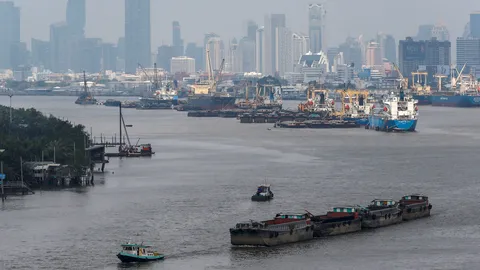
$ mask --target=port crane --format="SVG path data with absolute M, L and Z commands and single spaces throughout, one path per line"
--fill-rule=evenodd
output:
M 408 89 L 408 79 L 407 77 L 406 79 L 400 71 L 398 66 L 393 62 L 392 61 L 392 65 L 397 72 L 398 72 L 400 79 L 400 88 L 404 89 Z

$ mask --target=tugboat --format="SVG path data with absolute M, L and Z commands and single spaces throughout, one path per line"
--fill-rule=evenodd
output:
M 123 250 L 116 255 L 120 260 L 125 263 L 136 262 L 144 262 L 155 261 L 164 259 L 164 255 L 152 250 L 152 247 L 148 245 L 130 243 L 126 243 L 121 245 Z
M 89 91 L 88 91 L 86 78 L 85 71 L 83 72 L 84 86 L 84 90 L 80 95 L 75 102 L 75 104 L 84 105 L 93 105 L 97 104 L 97 100 L 94 98 L 93 97 Z
M 257 192 L 251 197 L 251 200 L 254 201 L 268 201 L 272 199 L 273 199 L 274 195 L 270 188 L 270 185 L 265 184 L 261 184 L 263 185 L 258 186 Z
M 363 210 L 362 218 L 362 228 L 374 228 L 386 226 L 402 222 L 402 211 L 396 201 L 388 199 L 386 200 L 374 199 L 367 208 Z
M 312 215 L 311 219 L 314 225 L 314 237 L 331 236 L 335 235 L 348 233 L 353 232 L 360 231 L 362 226 L 362 222 L 360 214 L 361 210 L 359 207 L 353 206 L 345 206 L 343 207 L 333 207 L 331 211 L 328 211 L 326 215 L 314 216 Z
M 432 205 L 429 202 L 427 196 L 416 194 L 411 195 L 403 196 L 399 203 L 400 209 L 403 210 L 403 220 L 407 221 L 419 218 L 430 216 L 430 210 L 432 209 Z
M 249 222 L 237 223 L 235 227 L 230 229 L 231 243 L 233 245 L 268 246 L 272 246 L 309 240 L 313 239 L 313 233 L 314 227 L 311 223 L 310 218 L 310 214 L 306 213 L 279 213 L 271 220 L 257 222 L 252 220 Z

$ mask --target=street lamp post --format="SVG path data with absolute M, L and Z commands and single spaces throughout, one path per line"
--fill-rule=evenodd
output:
M 10 99 L 10 106 L 9 110 L 10 118 L 10 125 L 12 122 L 12 101 L 13 93 L 9 93 L 8 95 Z

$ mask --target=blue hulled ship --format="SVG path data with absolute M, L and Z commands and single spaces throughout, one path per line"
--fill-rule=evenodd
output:
M 480 107 L 480 95 L 468 95 L 464 94 L 464 95 L 457 94 L 455 95 L 436 95 L 432 96 L 432 106 L 456 107 L 461 107 L 465 108 L 472 107 Z
M 417 101 L 410 96 L 405 96 L 404 91 L 400 90 L 399 96 L 393 93 L 382 101 L 379 108 L 375 108 L 369 117 L 369 122 L 367 128 L 383 131 L 400 131 L 411 132 L 415 131 L 418 119 L 418 110 Z

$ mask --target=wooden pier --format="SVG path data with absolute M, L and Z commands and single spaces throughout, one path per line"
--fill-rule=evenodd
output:
M 4 195 L 26 195 L 35 194 L 35 193 L 28 185 L 21 181 L 8 181 L 3 184 L 3 187 Z

